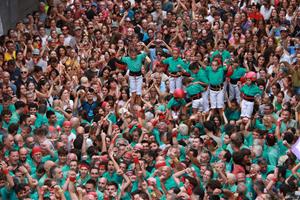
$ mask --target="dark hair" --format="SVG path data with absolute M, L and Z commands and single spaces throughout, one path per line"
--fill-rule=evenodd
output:
M 51 178 L 54 178 L 56 172 L 54 171 L 59 167 L 55 165 L 51 167 L 50 170 L 50 174 Z
M 205 121 L 203 124 L 204 128 L 208 129 L 207 130 L 215 133 L 216 129 L 214 122 L 210 121 Z
M 10 124 L 8 128 L 8 132 L 9 134 L 16 135 L 17 132 L 19 128 L 19 125 L 17 123 L 14 123 Z
M 118 184 L 116 182 L 112 181 L 110 182 L 108 182 L 107 185 L 108 186 L 112 185 L 115 186 L 116 189 L 118 189 Z
M 294 138 L 295 138 L 293 133 L 289 131 L 287 131 L 284 133 L 283 140 L 285 140 L 290 144 L 292 144 L 294 140 Z
M 190 64 L 189 68 L 190 70 L 199 69 L 200 67 L 200 66 L 198 62 L 194 62 Z
M 279 186 L 279 190 L 282 194 L 283 192 L 284 197 L 285 196 L 290 193 L 291 193 L 291 190 L 290 186 L 285 183 L 283 183 Z
M 232 156 L 233 160 L 234 163 L 239 165 L 243 165 L 243 161 L 244 157 L 243 153 L 240 151 L 236 152 L 234 152 Z
M 52 115 L 55 115 L 55 112 L 51 110 L 48 110 L 46 113 L 46 117 L 49 119 Z
M 216 180 L 212 180 L 214 179 L 210 180 L 207 184 L 206 188 L 210 188 L 211 190 L 220 189 L 222 188 L 222 186 L 220 182 L 221 181 Z
M 19 108 L 24 108 L 26 104 L 22 101 L 16 101 L 14 105 L 16 110 L 21 109 Z
M 8 115 L 12 115 L 12 112 L 10 110 L 6 109 L 3 110 L 1 115 L 3 116 Z
M 46 79 L 42 78 L 43 79 L 40 79 L 37 85 L 37 89 L 40 91 L 43 85 L 44 86 L 48 81 Z
M 34 66 L 33 73 L 43 72 L 41 71 L 43 71 L 42 67 L 38 66 Z
M 85 183 L 88 184 L 92 184 L 96 189 L 96 184 L 97 184 L 95 180 L 91 179 L 90 179 Z
M 266 139 L 266 144 L 269 146 L 274 146 L 275 145 L 277 141 L 275 135 L 273 134 L 267 134 Z
M 226 153 L 224 155 L 225 160 L 226 158 L 226 162 L 230 162 L 232 156 L 229 150 L 224 150 Z
M 150 199 L 147 193 L 143 191 L 139 190 L 137 190 L 131 193 L 132 197 L 133 196 L 137 194 L 143 199 L 146 200 L 150 200 Z
M 21 124 L 27 120 L 29 117 L 30 119 L 30 115 L 28 114 L 24 114 L 24 113 L 20 115 L 19 125 L 20 124 Z

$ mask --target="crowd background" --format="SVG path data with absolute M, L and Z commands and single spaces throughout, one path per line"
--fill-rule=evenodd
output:
M 220 199 L 299 199 L 300 166 L 296 148 L 292 149 L 298 138 L 299 132 L 300 68 L 300 12 L 298 0 L 192 0 L 188 1 L 176 0 L 155 1 L 151 0 L 40 0 L 39 10 L 29 14 L 5 35 L 0 37 L 0 134 L 1 138 L 0 191 L 1 199 L 82 199 L 86 200 L 109 199 L 203 199 L 207 200 Z

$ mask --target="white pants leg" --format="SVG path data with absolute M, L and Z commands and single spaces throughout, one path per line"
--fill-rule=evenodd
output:
M 182 76 L 178 77 L 170 77 L 169 81 L 170 83 L 170 93 L 172 93 L 176 90 L 174 89 L 181 88 L 182 88 Z
M 204 111 L 203 104 L 203 98 L 199 98 L 199 99 L 192 100 L 192 108 L 194 109 L 198 109 L 199 112 Z
M 224 102 L 227 102 L 227 98 L 226 100 L 225 96 L 226 93 L 228 93 L 228 87 L 229 83 L 226 81 L 224 81 L 223 84 L 223 89 L 224 93 L 223 91 L 224 97 Z M 227 95 L 228 95 L 229 94 L 227 94 Z
M 134 93 L 134 91 L 137 95 L 141 95 L 142 93 L 142 87 L 143 77 L 141 76 L 129 76 L 129 82 L 130 90 L 130 94 Z
M 207 91 L 202 92 L 202 98 L 203 106 L 203 110 L 204 112 L 208 112 L 209 110 L 209 89 L 205 90 Z
M 211 109 L 220 108 L 224 108 L 224 89 L 223 89 L 219 91 L 215 91 L 210 89 L 210 97 Z
M 254 102 L 251 102 L 243 99 L 241 103 L 241 117 L 246 117 L 251 118 L 253 112 Z
M 175 85 L 176 89 L 181 88 L 182 88 L 182 76 L 175 78 L 175 82 L 176 86 Z
M 241 99 L 240 94 L 240 90 L 238 85 L 236 83 L 235 85 L 230 83 L 229 86 L 229 99 L 232 100 L 235 98 L 237 101 L 237 103 L 240 103 Z
M 170 92 L 172 95 L 175 90 L 176 86 L 176 82 L 174 77 L 170 77 L 169 82 Z
M 235 97 L 238 103 L 238 105 L 241 101 L 241 96 L 240 89 L 238 85 L 237 84 L 234 88 L 235 92 Z
M 229 99 L 230 101 L 234 99 L 235 97 L 235 91 L 234 86 L 236 86 L 230 83 L 229 84 Z
M 143 80 L 143 76 L 137 76 L 136 79 L 136 85 L 137 91 L 137 95 L 141 96 L 142 94 L 142 88 Z

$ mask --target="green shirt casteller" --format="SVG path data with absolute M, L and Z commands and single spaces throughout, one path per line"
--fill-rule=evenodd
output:
M 232 75 L 229 77 L 232 79 L 239 79 L 245 75 L 247 71 L 246 69 L 240 66 L 239 66 L 235 68 Z
M 132 60 L 129 56 L 125 57 L 123 57 L 122 56 L 121 61 L 127 64 L 129 70 L 133 72 L 140 72 L 143 64 L 143 62 L 147 55 L 144 53 L 140 53 L 142 54 L 137 55 L 136 59 Z
M 168 71 L 171 73 L 175 73 L 181 71 L 181 69 L 177 66 L 181 66 L 185 71 L 189 71 L 188 70 L 189 63 L 184 62 L 181 58 L 174 59 L 173 57 L 169 57 L 167 58 L 162 61 L 164 63 L 162 64 L 167 64 L 168 66 Z
M 173 96 L 169 102 L 168 101 L 167 108 L 169 109 L 173 107 L 180 107 L 186 104 L 186 101 L 183 99 L 175 99 Z
M 206 71 L 202 68 L 200 68 L 197 73 L 190 72 L 191 77 L 193 78 L 192 82 L 198 82 L 198 81 L 208 84 L 209 82 Z
M 241 92 L 246 95 L 249 96 L 253 96 L 253 97 L 257 95 L 262 95 L 262 91 L 260 89 L 256 84 L 252 83 L 250 85 L 246 84 L 241 88 Z
M 218 50 L 214 52 L 213 53 L 211 57 L 211 62 L 213 60 L 215 56 L 220 55 L 222 56 L 222 61 L 225 62 L 223 61 L 227 60 L 231 58 L 231 56 L 229 52 L 230 51 L 224 50 L 222 52 Z
M 216 70 L 212 70 L 214 69 L 210 66 L 207 66 L 206 69 L 207 74 L 210 86 L 211 85 L 219 85 L 223 83 L 225 78 L 225 75 L 226 67 L 222 66 L 218 67 L 218 69 Z

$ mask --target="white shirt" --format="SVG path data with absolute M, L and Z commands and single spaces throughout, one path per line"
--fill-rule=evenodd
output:
M 270 7 L 268 10 L 264 5 L 260 8 L 260 12 L 263 16 L 265 21 L 266 20 L 269 20 L 271 15 L 272 11 L 274 8 L 275 7 L 271 6 Z

